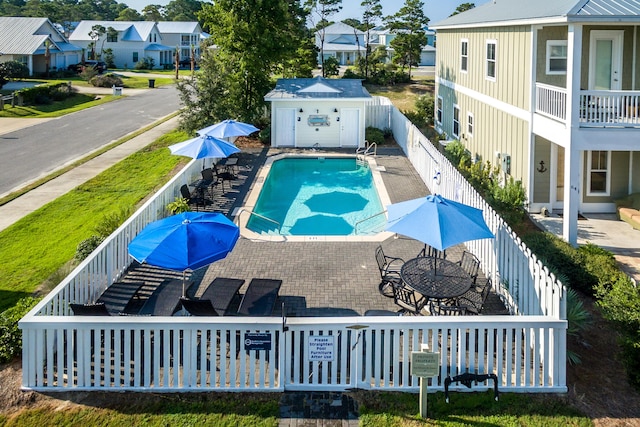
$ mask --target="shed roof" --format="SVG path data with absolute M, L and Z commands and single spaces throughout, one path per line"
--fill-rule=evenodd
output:
M 430 26 L 433 28 L 440 29 L 473 26 L 487 26 L 508 25 L 516 21 L 533 24 L 543 22 L 592 22 L 631 21 L 640 22 L 640 3 L 636 0 L 497 0 L 491 0 L 485 4 L 448 18 Z
M 362 80 L 356 79 L 326 79 L 319 76 L 314 78 L 277 79 L 276 87 L 265 96 L 265 100 L 270 101 L 279 100 L 302 99 L 358 99 L 371 98 L 371 96 L 362 84 Z

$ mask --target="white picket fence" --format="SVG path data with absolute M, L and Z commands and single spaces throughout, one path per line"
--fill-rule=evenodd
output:
M 530 252 L 501 219 L 477 194 L 428 140 L 386 99 L 376 99 L 371 126 L 392 128 L 395 137 L 431 191 L 483 209 L 487 222 L 496 235 L 496 239 L 471 242 L 467 248 L 481 259 L 483 270 L 495 280 L 496 290 L 512 308 L 514 316 L 436 317 L 263 318 L 140 317 L 130 316 L 92 318 L 71 316 L 68 302 L 91 302 L 123 274 L 130 263 L 126 246 L 146 224 L 165 216 L 165 206 L 178 195 L 180 186 L 193 180 L 199 173 L 202 163 L 194 161 L 162 188 L 19 322 L 23 334 L 23 388 L 43 391 L 88 390 L 186 391 L 190 390 L 251 391 L 375 389 L 418 391 L 418 379 L 409 374 L 410 351 L 419 351 L 423 343 L 440 354 L 441 374 L 432 380 L 431 390 L 443 390 L 444 378 L 466 372 L 496 373 L 501 390 L 523 392 L 566 392 L 566 307 L 564 288 Z M 258 336 L 262 350 L 244 346 Z M 313 352 L 319 340 L 326 342 L 322 352 Z M 474 385 L 474 390 L 490 388 L 490 383 Z

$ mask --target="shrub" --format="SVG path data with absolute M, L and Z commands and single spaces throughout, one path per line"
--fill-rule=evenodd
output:
M 364 79 L 364 77 L 356 73 L 354 69 L 351 67 L 350 67 L 346 69 L 342 77 L 344 79 Z
M 405 111 L 402 111 L 402 114 L 418 128 L 422 128 L 426 127 L 426 122 L 423 115 L 417 111 L 413 110 L 409 110 Z
M 18 61 L 9 61 L 0 63 L 0 76 L 4 76 L 7 80 L 27 78 L 29 77 L 29 68 L 25 65 Z
M 92 79 L 88 82 L 95 87 L 103 87 L 110 88 L 114 86 L 122 87 L 123 85 L 122 79 L 118 75 L 111 73 L 103 75 L 97 75 L 91 78 Z
M 5 363 L 20 355 L 22 350 L 22 333 L 18 326 L 18 321 L 30 310 L 35 306 L 38 300 L 32 297 L 27 297 L 19 300 L 16 305 L 6 310 L 0 314 L 0 363 Z
M 607 289 L 611 287 L 619 278 L 620 270 L 614 256 L 611 252 L 597 246 L 589 243 L 578 248 L 577 250 L 584 259 L 584 267 L 592 276 L 596 277 L 598 286 L 602 286 Z
M 74 257 L 76 260 L 81 261 L 88 257 L 100 244 L 104 241 L 105 237 L 96 235 L 92 235 L 92 236 L 80 242 L 77 247 Z
M 324 60 L 324 75 L 327 76 L 335 76 L 339 75 L 339 64 L 338 60 L 334 57 L 329 57 Z
M 456 140 L 446 145 L 444 155 L 452 164 L 460 168 L 461 166 L 465 168 L 471 166 L 471 156 L 469 152 L 460 141 Z
M 150 70 L 154 68 L 155 64 L 155 62 L 153 58 L 149 57 L 144 57 L 146 58 L 142 58 L 135 64 L 134 68 L 137 70 Z
M 272 127 L 268 126 L 260 130 L 258 137 L 262 142 L 266 144 L 270 144 L 271 142 L 271 128 Z
M 365 130 L 365 139 L 370 143 L 375 143 L 378 145 L 384 144 L 385 140 L 383 132 L 380 129 L 372 127 L 367 127 Z
M 79 77 L 83 80 L 90 82 L 97 74 L 98 76 L 98 71 L 92 67 L 90 66 L 84 66 L 79 74 Z
M 185 212 L 189 212 L 191 210 L 188 203 L 187 199 L 180 197 L 176 197 L 175 200 L 167 205 L 167 210 L 173 215 Z
M 24 103 L 27 104 L 50 103 L 52 99 L 63 99 L 71 95 L 71 92 L 66 82 L 60 82 L 21 89 L 16 92 L 22 98 Z
M 583 303 L 578 294 L 575 290 L 569 288 L 566 295 L 567 309 L 567 321 L 568 325 L 567 330 L 567 334 L 574 337 L 581 337 L 581 335 L 591 324 L 592 319 L 589 311 L 585 308 Z M 582 362 L 579 354 L 573 351 L 567 350 L 567 359 L 572 364 L 578 364 Z
M 433 126 L 434 124 L 434 120 L 435 98 L 431 95 L 422 95 L 417 98 L 415 103 L 415 107 L 417 111 L 426 125 Z
M 598 285 L 596 294 L 599 299 L 597 303 L 601 308 L 604 317 L 613 323 L 620 333 L 619 340 L 622 352 L 622 362 L 625 367 L 630 382 L 635 388 L 640 389 L 640 291 L 630 278 L 623 274 L 619 274 L 617 280 L 609 287 L 602 285 Z

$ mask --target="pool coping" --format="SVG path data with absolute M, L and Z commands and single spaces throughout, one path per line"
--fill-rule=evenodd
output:
M 233 214 L 240 229 L 240 235 L 252 241 L 279 242 L 382 242 L 395 234 L 385 231 L 372 235 L 353 235 L 341 236 L 327 235 L 323 236 L 311 235 L 294 236 L 276 235 L 261 235 L 248 229 L 247 224 L 251 215 L 245 212 L 252 212 L 273 163 L 278 160 L 289 157 L 357 157 L 353 155 L 340 153 L 328 153 L 324 152 L 311 154 L 303 153 L 282 153 L 267 158 L 264 165 L 260 168 L 250 189 L 244 205 L 236 209 Z M 384 168 L 378 166 L 374 156 L 361 156 L 367 161 L 371 172 L 374 185 L 383 208 L 391 204 L 389 196 L 381 175 Z

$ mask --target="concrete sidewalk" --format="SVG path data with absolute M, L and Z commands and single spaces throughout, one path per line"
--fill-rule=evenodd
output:
M 158 121 L 159 125 L 142 134 L 137 136 L 126 142 L 77 167 L 0 207 L 0 232 L 20 219 L 78 186 L 130 155 L 138 151 L 166 133 L 178 127 L 179 118 L 176 116 L 168 120 L 162 119 Z

